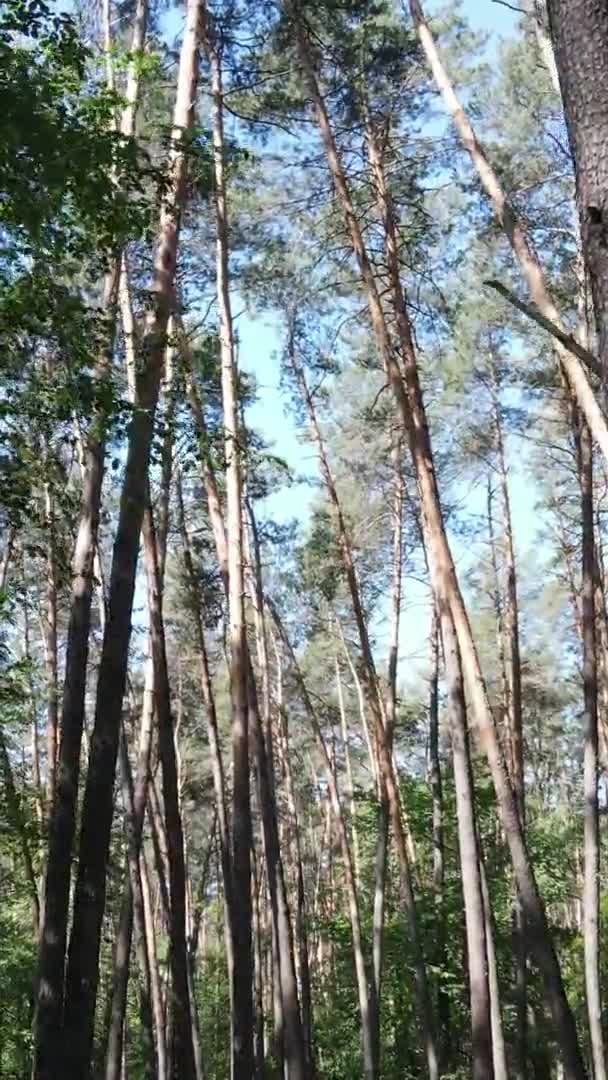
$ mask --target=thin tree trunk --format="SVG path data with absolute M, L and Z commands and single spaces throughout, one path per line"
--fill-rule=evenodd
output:
M 263 730 L 259 715 L 255 680 L 250 658 L 248 670 L 248 690 L 250 706 L 250 721 L 255 743 L 255 750 L 264 839 L 273 914 L 275 920 L 284 1031 L 283 1043 L 290 1080 L 307 1076 L 308 1064 L 299 1002 L 292 929 L 282 857 L 276 802 L 270 708 L 269 681 L 264 597 L 258 533 L 253 507 L 248 504 L 254 551 L 254 574 L 253 589 L 263 682 L 266 693 L 265 706 L 265 730 Z
M 475 1080 L 493 1077 L 492 1030 L 490 996 L 488 977 L 486 928 L 480 871 L 481 855 L 477 841 L 472 770 L 470 758 L 463 681 L 457 640 L 451 614 L 440 606 L 439 621 L 443 643 L 448 700 L 448 716 L 451 734 L 462 884 L 464 900 L 471 1013 L 472 1053 L 472 1075 Z
M 31 723 L 32 773 L 32 780 L 35 796 L 36 815 L 39 827 L 43 826 L 45 805 L 41 777 L 38 720 L 30 651 L 29 612 L 29 603 L 26 586 L 24 594 L 23 613 L 24 657 L 28 665 L 28 687 L 30 703 Z M 0 589 L 4 590 L 5 586 L 6 574 L 0 573 Z M 25 577 L 25 564 L 24 566 L 24 579 Z
M 253 925 L 254 931 L 255 995 L 254 1065 L 254 1074 L 255 1080 L 264 1080 L 265 1060 L 264 1015 L 263 990 L 263 962 L 262 929 L 260 907 L 260 900 L 261 882 L 254 844 L 252 851 Z
M 491 904 L 484 864 L 480 849 L 480 860 L 479 865 L 483 896 L 488 967 L 488 980 L 490 992 L 491 1008 L 492 1044 L 494 1075 L 495 1080 L 508 1080 L 508 1073 L 501 1010 L 497 962 L 495 944 L 496 929 Z
M 148 865 L 145 853 L 142 849 L 140 853 L 140 868 L 144 909 L 145 933 L 149 959 L 151 996 L 154 1021 L 158 1080 L 168 1080 L 165 1030 L 161 984 L 156 941 L 156 934 L 152 904 Z
M 255 754 L 260 794 L 260 802 L 273 922 L 276 927 L 276 935 L 283 1023 L 283 1044 L 290 1080 L 305 1080 L 307 1074 L 306 1057 L 297 990 L 292 933 L 286 886 L 281 856 L 276 808 L 272 789 L 265 741 L 259 716 L 255 683 L 251 666 L 249 666 L 247 684 L 249 700 L 249 714 Z
M 146 361 L 139 377 L 138 404 L 130 424 L 127 457 L 111 571 L 107 624 L 103 642 L 97 690 L 95 720 L 83 806 L 78 872 L 67 970 L 63 1044 L 68 1072 L 85 1078 L 90 1066 L 98 972 L 99 941 L 105 902 L 106 871 L 113 811 L 113 789 L 131 629 L 131 619 L 140 534 L 147 490 L 148 466 L 165 349 L 167 326 L 173 300 L 173 282 L 177 253 L 180 214 L 186 199 L 187 160 L 183 148 L 184 133 L 191 128 L 197 80 L 200 8 L 198 0 L 189 0 L 180 62 L 169 169 L 169 185 L 163 201 L 152 289 L 154 302 L 148 315 L 142 349 Z M 178 1039 L 188 1068 L 188 1040 Z
M 506 694 L 505 701 L 507 716 L 509 773 L 517 805 L 521 826 L 524 833 L 526 824 L 522 698 L 522 681 L 519 636 L 519 615 L 515 553 L 507 468 L 504 444 L 497 368 L 492 360 L 492 392 L 495 444 L 502 508 L 506 581 L 503 621 L 504 643 L 503 653 L 506 675 Z M 525 1080 L 527 1073 L 527 1018 L 528 1012 L 526 926 L 521 900 L 516 894 L 513 911 L 513 938 L 515 965 L 516 1018 L 515 1069 L 516 1080 Z
M 201 691 L 207 723 L 207 735 L 211 758 L 211 767 L 219 829 L 220 855 L 227 921 L 225 942 L 228 965 L 232 983 L 233 959 L 233 931 L 232 868 L 224 768 L 220 746 L 214 695 L 208 661 L 201 609 L 201 600 L 196 577 L 189 536 L 186 525 L 181 477 L 178 472 L 177 483 L 178 514 L 182 541 L 182 548 L 186 575 L 192 598 L 192 607 L 200 672 Z
M 506 770 L 466 610 L 462 598 L 443 522 L 435 474 L 429 432 L 420 388 L 415 355 L 404 298 L 396 313 L 400 323 L 401 365 L 395 357 L 372 268 L 366 250 L 303 32 L 301 26 L 298 32 L 300 55 L 324 144 L 329 166 L 344 213 L 366 293 L 379 354 L 389 379 L 408 439 L 418 481 L 433 587 L 439 604 L 450 609 L 455 626 L 472 707 L 481 743 L 491 770 L 503 827 L 509 848 L 536 958 L 543 975 L 547 1001 L 551 1009 L 556 1036 L 566 1063 L 568 1080 L 582 1080 L 586 1075 L 573 1016 L 567 1001 L 556 954 L 551 939 L 545 913 L 527 853 L 515 801 Z
M 183 830 L 179 802 L 177 766 L 162 610 L 162 588 L 159 578 L 157 550 L 151 513 L 148 509 L 144 517 L 144 551 L 148 584 L 148 601 L 151 620 L 151 635 L 156 703 L 159 731 L 159 750 L 162 769 L 162 784 L 168 854 L 170 905 L 170 924 L 171 1010 L 173 1018 L 172 1074 L 176 1080 L 196 1080 L 188 973 L 188 958 L 186 924 L 186 873 Z
M 347 792 L 349 803 L 353 857 L 353 864 L 356 888 L 358 893 L 360 888 L 360 848 L 356 817 L 356 811 L 353 773 L 350 752 L 348 726 L 343 694 L 339 661 L 336 655 L 335 660 L 336 684 L 340 716 L 342 740 L 345 760 L 347 783 L 348 787 Z
M 47 536 L 46 575 L 45 662 L 47 677 L 47 770 L 46 774 L 47 804 L 50 808 L 54 797 L 59 728 L 58 705 L 58 650 L 57 632 L 58 600 L 55 509 L 54 500 L 48 482 L 45 486 L 45 525 Z
M 437 934 L 434 960 L 440 973 L 444 971 L 446 963 L 446 930 L 444 888 L 444 839 L 443 816 L 443 789 L 439 748 L 439 621 L 434 603 L 430 636 L 431 658 L 431 672 L 429 694 L 429 773 L 432 805 L 433 889 Z M 443 990 L 443 980 L 440 975 L 437 996 L 437 1011 L 440 1028 L 440 1035 L 443 1067 L 450 1060 L 451 1048 L 449 999 Z
M 215 186 L 215 210 L 217 237 L 216 276 L 220 321 L 221 373 L 225 451 L 229 604 L 229 666 L 232 721 L 233 794 L 232 801 L 233 949 L 232 995 L 233 1009 L 232 1057 L 233 1080 L 250 1080 L 253 1073 L 253 1012 L 252 989 L 253 976 L 251 888 L 251 827 L 247 677 L 247 646 L 244 607 L 244 591 L 241 452 L 238 413 L 237 373 L 230 298 L 228 221 L 224 169 L 223 102 L 221 59 L 212 32 L 206 5 L 202 2 L 203 41 L 211 69 L 213 162 Z
M 154 1056 L 154 1041 L 151 996 L 151 977 L 139 856 L 143 821 L 143 811 L 139 820 L 135 819 L 134 793 L 125 731 L 123 727 L 120 740 L 121 774 L 121 783 L 127 841 L 127 878 L 124 890 L 116 948 L 112 995 L 112 1010 L 109 1031 L 105 1080 L 118 1080 L 122 1056 L 133 923 L 135 923 L 136 949 L 141 981 L 140 1004 L 145 1077 L 154 1079 L 156 1072 Z
M 16 786 L 8 749 L 0 726 L 0 774 L 2 778 L 7 811 L 12 828 L 19 840 L 27 884 L 32 904 L 34 928 L 37 932 L 40 919 L 40 908 L 37 883 L 29 840 L 27 825 L 21 798 Z
M 600 902 L 599 882 L 600 868 L 600 847 L 598 793 L 598 678 L 595 599 L 595 556 L 593 510 L 593 449 L 587 425 L 581 419 L 579 445 L 580 449 L 579 468 L 581 491 L 582 561 L 582 626 L 583 648 L 584 727 L 584 848 L 583 933 L 585 964 L 585 984 L 594 1073 L 595 1080 L 606 1080 L 606 1066 L 603 1034 L 600 977 L 600 939 L 599 924 Z
M 314 1074 L 313 1017 L 312 996 L 309 953 L 308 926 L 299 818 L 290 752 L 288 719 L 283 702 L 282 657 L 276 640 L 273 636 L 277 673 L 276 700 L 283 747 L 285 776 L 289 811 L 291 820 L 297 883 L 297 901 L 295 925 L 299 959 L 303 1033 L 305 1038 L 308 1073 L 311 1080 Z
M 387 669 L 388 686 L 386 708 L 386 721 L 387 741 L 391 750 L 396 719 L 397 693 L 397 678 L 403 571 L 402 553 L 403 543 L 403 512 L 405 488 L 402 467 L 402 439 L 398 438 L 392 442 L 391 459 L 394 478 L 393 503 L 392 507 L 393 545 L 392 587 L 391 592 L 391 629 Z M 373 972 L 375 992 L 374 1038 L 376 1042 L 376 1058 L 381 1069 L 381 1014 L 385 908 L 389 819 L 389 811 L 385 788 L 382 782 L 380 771 L 376 769 L 378 796 L 378 832 L 374 863 L 374 897 L 372 925 Z

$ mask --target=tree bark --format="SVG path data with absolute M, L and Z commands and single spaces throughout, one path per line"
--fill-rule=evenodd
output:
M 402 459 L 403 447 L 401 437 L 393 441 L 391 456 L 394 484 L 391 509 L 393 542 L 392 548 L 391 626 L 387 670 L 386 731 L 389 751 L 392 750 L 393 737 L 396 720 L 397 694 L 397 679 L 403 574 L 403 511 L 405 490 Z M 376 774 L 378 797 L 378 831 L 374 862 L 374 894 L 372 924 L 373 974 L 375 989 L 375 1013 L 373 1020 L 376 1059 L 380 1070 L 382 1049 L 381 1034 L 382 978 L 384 954 L 384 933 L 389 819 L 389 809 L 385 786 L 377 767 Z
M 148 580 L 149 653 L 145 667 L 136 782 L 134 792 L 124 724 L 121 731 L 120 742 L 121 781 L 127 833 L 128 871 L 126 889 L 131 895 L 131 903 L 124 897 L 120 931 L 129 942 L 132 937 L 132 924 L 135 919 L 136 949 L 141 978 L 140 1009 L 144 1039 L 144 1057 L 148 1075 L 155 1072 L 149 946 L 146 937 L 141 875 L 140 854 L 147 796 L 155 711 L 158 715 L 155 687 L 155 670 L 152 640 L 155 622 L 158 635 L 159 614 L 157 593 L 163 590 L 168 528 L 168 511 L 171 483 L 173 443 L 173 347 L 169 344 L 165 353 L 165 374 L 163 394 L 165 401 L 165 422 L 161 453 L 161 482 L 159 498 L 159 516 L 161 524 L 155 540 L 149 492 L 143 525 L 145 558 Z M 124 962 L 115 972 L 113 994 L 117 1000 L 113 1005 L 109 1041 L 112 1053 L 108 1055 L 107 1080 L 118 1080 L 120 1066 L 131 952 L 127 949 Z M 120 301 L 129 389 L 132 402 L 137 406 L 137 338 L 125 257 L 124 253 L 120 287 Z M 105 630 L 105 600 L 102 587 L 100 610 L 102 630 Z M 156 555 L 158 559 L 158 591 L 154 580 Z M 157 1033 L 157 1044 L 162 1040 L 162 1032 Z M 157 643 L 157 656 L 160 663 L 159 647 Z
M 575 164 L 577 205 L 584 259 L 591 286 L 598 336 L 600 362 L 605 374 L 608 363 L 608 35 L 608 10 L 602 0 L 548 0 L 547 6 L 570 144 Z
M 159 751 L 162 770 L 162 784 L 169 866 L 171 1000 L 173 1044 L 171 1056 L 174 1080 L 196 1080 L 188 970 L 189 972 L 186 926 L 186 873 L 183 830 L 180 811 L 176 754 L 162 610 L 162 588 L 159 578 L 157 551 L 152 516 L 149 510 L 144 517 L 144 548 L 150 613 L 152 654 L 154 663 L 154 681 L 159 733 Z
M 457 640 L 451 613 L 439 606 L 439 621 L 443 645 L 448 696 L 448 715 L 451 735 L 462 885 L 464 901 L 471 1011 L 472 1075 L 475 1080 L 494 1077 L 490 992 L 488 973 L 486 927 L 480 871 L 481 855 L 477 841 L 472 770 L 470 758 L 463 680 Z

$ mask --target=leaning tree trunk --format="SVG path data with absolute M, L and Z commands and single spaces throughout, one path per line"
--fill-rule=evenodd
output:
M 249 1080 L 253 1073 L 253 1032 L 254 1024 L 252 990 L 253 974 L 251 882 L 251 851 L 252 833 L 250 800 L 248 690 L 248 656 L 244 607 L 243 531 L 242 520 L 242 473 L 238 405 L 237 373 L 229 285 L 229 248 L 227 206 L 224 171 L 223 100 L 221 61 L 206 8 L 203 3 L 203 41 L 211 69 L 212 91 L 212 127 L 216 238 L 216 276 L 220 324 L 221 377 L 224 432 L 228 566 L 229 670 L 232 722 L 233 795 L 232 801 L 233 955 L 232 986 L 232 1058 L 233 1080 Z
M 570 143 L 575 165 L 577 205 L 584 259 L 591 286 L 599 343 L 599 358 L 605 375 L 608 365 L 608 7 L 600 0 L 548 0 L 548 12 Z
M 508 845 L 537 961 L 543 975 L 546 999 L 552 1014 L 556 1036 L 566 1067 L 568 1080 L 582 1080 L 586 1075 L 573 1016 L 567 1001 L 558 960 L 552 942 L 545 912 L 527 852 L 515 800 L 506 769 L 468 617 L 461 593 L 444 525 L 434 470 L 430 436 L 420 388 L 415 352 L 405 302 L 398 314 L 405 339 L 402 344 L 400 362 L 396 358 L 376 282 L 364 242 L 303 31 L 301 27 L 297 30 L 300 56 L 324 145 L 329 166 L 343 211 L 367 297 L 370 316 L 380 357 L 392 388 L 408 440 L 418 482 L 433 586 L 438 603 L 449 607 L 455 626 L 473 712 L 481 744 L 490 766 L 503 828 Z
M 106 872 L 113 812 L 113 793 L 119 735 L 126 678 L 139 541 L 147 491 L 149 461 L 166 341 L 166 331 L 172 303 L 180 217 L 186 198 L 187 162 L 183 141 L 192 124 L 198 71 L 200 6 L 198 0 L 189 0 L 179 70 L 169 169 L 169 183 L 163 201 L 151 292 L 155 298 L 147 318 L 142 350 L 144 362 L 138 381 L 139 408 L 134 412 L 130 425 L 127 456 L 111 570 L 107 623 L 103 641 L 97 691 L 95 717 L 83 807 L 78 870 L 68 961 L 63 1041 L 67 1074 L 85 1077 L 89 1071 L 97 990 L 99 943 L 105 903 Z

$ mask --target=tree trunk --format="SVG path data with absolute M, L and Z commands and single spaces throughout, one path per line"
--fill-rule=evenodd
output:
M 551 940 L 546 916 L 526 850 L 516 804 L 505 767 L 467 614 L 462 598 L 443 521 L 434 469 L 430 437 L 420 388 L 415 355 L 404 298 L 397 312 L 402 337 L 400 364 L 395 357 L 373 272 L 364 243 L 301 26 L 298 32 L 300 55 L 324 144 L 329 166 L 343 210 L 365 290 L 378 350 L 397 403 L 415 467 L 423 512 L 424 527 L 433 587 L 439 604 L 449 607 L 455 626 L 472 707 L 480 740 L 491 770 L 503 827 L 509 848 L 536 958 L 543 975 L 547 1001 L 551 1009 L 556 1036 L 566 1063 L 568 1080 L 582 1080 L 586 1075 L 573 1016 L 567 1001 L 556 954 Z
M 147 510 L 144 520 L 144 550 L 147 576 L 156 703 L 159 731 L 159 752 L 162 769 L 162 784 L 169 865 L 171 1001 L 173 1042 L 171 1059 L 174 1080 L 196 1080 L 189 987 L 186 923 L 186 874 L 183 831 L 180 811 L 176 755 L 162 611 L 162 589 L 159 578 L 156 543 L 151 512 Z
M 87 437 L 79 518 L 72 565 L 72 584 L 61 716 L 61 731 L 54 797 L 48 827 L 48 853 L 44 888 L 43 923 L 39 940 L 37 996 L 34 1024 L 34 1080 L 52 1080 L 59 1069 L 63 1050 L 60 1036 L 62 1024 L 64 973 L 69 903 L 71 865 L 78 794 L 93 581 L 93 565 L 97 541 L 105 452 L 106 415 L 101 410 L 93 420 Z M 129 138 L 133 133 L 139 86 L 139 54 L 144 44 L 147 15 L 147 0 L 137 0 L 131 46 L 134 58 L 129 67 L 127 100 L 122 118 L 122 133 Z M 114 348 L 116 301 L 121 259 L 117 257 L 104 282 L 102 305 L 108 321 L 107 348 L 103 351 L 97 366 L 97 374 L 103 378 L 110 369 Z
M 600 362 L 605 373 L 608 363 L 608 21 L 608 10 L 602 0 L 548 0 L 547 5 L 570 143 L 575 165 L 578 214 L 585 263 L 590 282 L 598 334 Z
M 139 819 L 135 820 L 135 811 L 133 787 L 126 736 L 124 727 L 120 737 L 121 783 L 127 843 L 127 878 L 123 898 L 116 948 L 112 996 L 113 1000 L 109 1032 L 106 1071 L 106 1080 L 118 1080 L 122 1056 L 124 1024 L 130 963 L 130 949 L 135 921 L 136 949 L 141 982 L 140 1006 L 145 1077 L 154 1080 L 155 1076 L 153 1021 L 151 1001 L 151 977 L 139 854 L 143 821 L 143 810 Z
M 471 1012 L 472 1057 L 472 1075 L 475 1080 L 494 1077 L 492 1043 L 491 1011 L 486 944 L 486 929 L 480 870 L 481 857 L 478 845 L 474 801 L 474 793 L 461 665 L 453 620 L 448 609 L 439 606 L 439 621 L 443 643 L 448 700 L 448 716 L 451 734 L 462 886 L 464 899 Z
M 165 1030 L 161 983 L 156 942 L 156 933 L 152 903 L 148 863 L 143 850 L 140 854 L 140 866 L 144 907 L 145 930 L 150 969 L 152 1006 L 154 1019 L 157 1066 L 157 1080 L 168 1080 L 167 1060 Z
M 600 871 L 600 845 L 598 795 L 598 684 L 595 596 L 595 556 L 593 510 L 593 449 L 587 425 L 581 420 L 579 441 L 579 471 L 581 486 L 582 561 L 582 628 L 583 650 L 584 727 L 584 848 L 583 930 L 587 1008 L 595 1080 L 606 1080 L 606 1068 L 602 1021 L 600 978 L 600 938 L 599 927 L 600 905 L 599 879 Z
M 487 953 L 488 961 L 488 979 L 491 1003 L 492 1045 L 494 1072 L 494 1080 L 508 1080 L 508 1073 L 501 1010 L 497 962 L 495 946 L 495 936 L 496 932 L 484 864 L 481 854 L 481 845 L 479 842 L 480 856 L 479 864 L 483 896 Z
M 349 803 L 354 875 L 357 892 L 359 891 L 361 878 L 360 871 L 360 848 L 356 817 L 356 811 L 354 793 L 354 783 L 350 751 L 348 726 L 343 694 L 340 667 L 337 654 L 335 660 L 336 684 L 339 708 L 343 749 L 345 761 L 347 784 L 347 792 Z
M 248 653 L 248 686 L 250 723 L 254 741 L 260 804 L 272 910 L 276 928 L 283 1025 L 283 1044 L 290 1080 L 300 1080 L 307 1076 L 307 1059 L 299 1003 L 292 929 L 281 849 L 275 793 L 272 736 L 270 728 L 270 701 L 269 692 L 266 702 L 266 731 L 263 730 L 258 707 L 255 676 Z M 253 508 L 248 506 L 254 545 L 254 580 L 253 587 L 263 670 L 263 685 L 269 690 L 269 682 L 264 599 L 258 536 Z
M 434 905 L 436 914 L 435 922 L 437 934 L 434 961 L 440 973 L 437 996 L 437 1011 L 440 1028 L 440 1038 L 443 1067 L 450 1060 L 451 1048 L 449 1000 L 443 989 L 443 980 L 441 976 L 446 964 L 446 938 L 444 898 L 444 839 L 443 816 L 443 789 L 439 748 L 439 704 L 438 695 L 439 673 L 439 622 L 435 606 L 433 605 L 430 639 L 431 653 L 431 673 L 429 695 L 429 772 L 432 806 L 432 831 L 433 865 L 432 872 Z
M 51 807 L 54 795 L 59 729 L 58 706 L 58 656 L 57 627 L 58 605 L 57 566 L 55 512 L 54 500 L 48 482 L 45 486 L 45 525 L 47 536 L 46 577 L 45 661 L 47 680 L 47 770 L 46 774 L 47 806 Z
M 120 930 L 131 941 L 133 918 L 135 922 L 136 949 L 141 979 L 140 1008 L 144 1038 L 144 1057 L 149 1076 L 155 1073 L 150 966 L 145 924 L 140 864 L 140 853 L 148 787 L 154 716 L 158 709 L 155 690 L 155 672 L 152 639 L 154 619 L 158 624 L 159 614 L 151 609 L 154 602 L 158 608 L 157 591 L 154 579 L 155 551 L 158 557 L 158 593 L 163 590 L 168 526 L 168 508 L 171 484 L 173 441 L 172 425 L 173 413 L 172 385 L 173 381 L 173 347 L 168 345 L 165 356 L 165 421 L 161 455 L 161 485 L 159 498 L 161 526 L 155 543 L 149 496 L 144 514 L 144 546 L 148 579 L 149 654 L 145 668 L 136 783 L 134 792 L 124 724 L 120 735 L 121 782 L 126 823 L 128 866 L 126 889 L 131 895 L 131 902 L 123 899 L 124 923 L 121 919 Z M 117 1000 L 113 1006 L 109 1041 L 115 1073 L 108 1064 L 106 1080 L 118 1080 L 118 1067 L 120 1063 L 131 953 L 127 949 L 124 962 L 115 972 L 113 994 Z M 121 316 L 125 341 L 125 355 L 131 401 L 137 403 L 137 385 L 136 374 L 137 348 L 135 326 L 124 254 L 120 290 Z M 101 627 L 105 631 L 105 601 L 102 588 L 100 607 Z
M 502 509 L 506 582 L 503 619 L 500 628 L 504 632 L 503 658 L 506 674 L 506 688 L 505 704 L 507 716 L 508 746 L 508 769 L 517 805 L 521 826 L 524 833 L 526 824 L 522 700 L 522 681 L 519 639 L 519 613 L 515 553 L 507 468 L 505 453 L 497 368 L 492 359 L 492 392 L 495 445 Z M 528 1011 L 526 926 L 520 898 L 516 894 L 513 910 L 513 938 L 515 965 L 516 1027 L 515 1056 L 515 1080 L 525 1080 L 527 1073 L 527 1017 Z
M 40 915 L 40 908 L 37 883 L 29 840 L 26 819 L 24 813 L 21 799 L 15 783 L 13 772 L 8 751 L 1 728 L 0 729 L 0 774 L 2 778 L 7 811 L 11 826 L 19 840 L 28 889 L 31 898 L 33 915 L 34 931 L 38 930 Z
M 169 170 L 170 182 L 163 202 L 152 289 L 154 302 L 148 315 L 142 349 L 145 360 L 138 387 L 139 408 L 134 412 L 130 425 L 127 457 L 111 571 L 107 624 L 103 642 L 96 698 L 95 720 L 83 807 L 78 874 L 68 961 L 63 1041 L 69 1073 L 85 1078 L 89 1072 L 98 974 L 99 941 L 105 902 L 105 884 L 113 808 L 113 790 L 131 627 L 131 619 L 140 534 L 147 490 L 148 466 L 165 349 L 167 326 L 173 300 L 173 283 L 177 253 L 180 214 L 186 199 L 187 162 L 183 149 L 183 137 L 192 124 L 198 68 L 199 0 L 189 0 L 180 61 Z
M 387 670 L 386 730 L 389 751 L 392 750 L 393 735 L 396 720 L 399 637 L 402 597 L 403 565 L 402 557 L 403 539 L 403 511 L 405 490 L 402 459 L 403 447 L 401 437 L 393 441 L 391 453 L 394 484 L 392 504 L 393 557 L 391 599 L 391 626 Z M 374 863 L 374 894 L 372 924 L 373 973 L 375 991 L 375 1014 L 373 1018 L 374 1038 L 376 1046 L 375 1057 L 381 1070 L 381 1014 L 385 908 L 389 819 L 389 810 L 385 787 L 377 767 L 376 774 L 378 797 L 378 830 Z
M 253 1029 L 254 1025 L 252 991 L 253 974 L 251 888 L 251 827 L 247 682 L 247 648 L 244 600 L 241 449 L 238 416 L 237 374 L 229 287 L 229 251 L 227 205 L 224 174 L 223 98 L 220 56 L 213 39 L 208 13 L 203 2 L 203 41 L 211 69 L 213 160 L 217 242 L 216 273 L 220 326 L 221 372 L 226 470 L 226 493 L 229 605 L 229 665 L 232 723 L 233 794 L 232 803 L 233 951 L 232 991 L 233 1011 L 233 1080 L 250 1080 L 253 1073 Z
M 291 819 L 297 887 L 297 901 L 295 926 L 299 960 L 303 1034 L 305 1042 L 308 1075 L 311 1080 L 314 1075 L 313 1013 L 309 953 L 308 924 L 300 832 L 300 824 L 290 755 L 288 718 L 283 703 L 282 660 L 276 639 L 274 643 L 277 671 L 277 706 L 280 732 L 283 745 L 284 766 L 289 814 Z

